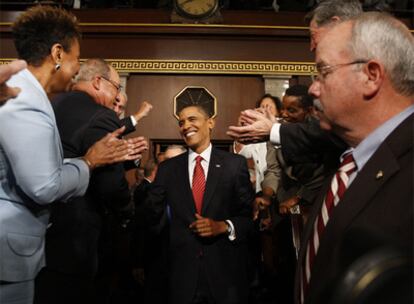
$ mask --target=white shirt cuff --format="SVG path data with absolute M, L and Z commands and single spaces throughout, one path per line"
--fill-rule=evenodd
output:
M 229 220 L 224 221 L 229 225 L 230 229 L 230 233 L 229 233 L 228 237 L 230 241 L 234 241 L 236 238 L 236 234 L 235 229 L 233 223 Z
M 135 117 L 131 115 L 130 118 L 133 126 L 135 127 L 137 124 L 137 122 L 135 118 L 133 118 Z
M 281 124 L 279 123 L 274 123 L 271 129 L 270 136 L 270 140 L 271 144 L 276 145 L 274 146 L 278 146 L 281 144 L 280 137 L 280 128 Z

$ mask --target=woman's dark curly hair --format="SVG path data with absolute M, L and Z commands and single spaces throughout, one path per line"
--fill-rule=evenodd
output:
M 20 15 L 13 25 L 12 30 L 14 38 L 14 42 L 19 58 L 26 60 L 29 65 L 40 66 L 44 61 L 46 57 L 50 54 L 52 46 L 57 43 L 61 44 L 65 52 L 69 52 L 71 45 L 75 39 L 79 40 L 81 36 L 76 17 L 70 13 L 62 9 L 49 6 L 35 6 Z

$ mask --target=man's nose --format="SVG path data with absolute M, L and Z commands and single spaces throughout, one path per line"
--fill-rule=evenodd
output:
M 319 98 L 320 92 L 319 82 L 317 79 L 315 82 L 314 80 L 309 88 L 308 93 L 316 98 Z

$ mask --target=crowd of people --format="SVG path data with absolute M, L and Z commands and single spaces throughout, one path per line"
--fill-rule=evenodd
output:
M 138 122 L 150 114 L 153 105 L 144 101 L 134 115 L 122 118 L 127 102 L 117 71 L 102 58 L 90 58 L 80 66 L 80 33 L 77 20 L 71 13 L 58 8 L 39 6 L 28 9 L 13 24 L 13 36 L 19 59 L 0 68 L 0 304 L 114 303 L 113 296 L 120 282 L 133 281 L 143 303 L 219 303 L 228 304 L 297 303 L 387 303 L 390 299 L 399 303 L 411 303 L 413 230 L 414 37 L 405 25 L 390 15 L 379 12 L 363 12 L 358 0 L 324 0 L 307 17 L 311 38 L 310 50 L 315 52 L 316 72 L 310 86 L 294 85 L 287 89 L 282 99 L 266 94 L 250 109 L 242 111 L 238 120 L 226 133 L 235 140 L 232 153 L 215 148 L 211 143 L 215 120 L 202 105 L 187 103 L 178 113 L 178 129 L 186 146 L 171 146 L 164 153 L 142 165 L 143 175 L 132 189 L 127 185 L 126 170 L 138 167 L 149 144 L 143 137 L 123 137 L 135 130 Z M 358 298 L 364 291 L 343 292 L 356 273 L 354 268 L 362 258 L 379 250 L 409 258 L 398 265 L 405 275 L 398 287 L 383 279 L 379 288 L 364 293 L 364 300 Z

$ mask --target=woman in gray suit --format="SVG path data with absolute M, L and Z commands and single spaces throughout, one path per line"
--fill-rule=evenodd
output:
M 91 170 L 98 166 L 128 159 L 134 159 L 143 147 L 132 140 L 128 142 L 115 138 L 123 132 L 122 128 L 108 135 L 94 145 L 83 157 L 75 159 L 63 159 L 62 147 L 53 111 L 47 95 L 65 90 L 79 70 L 79 44 L 80 34 L 75 17 L 66 11 L 57 8 L 37 6 L 30 9 L 21 15 L 13 25 L 14 43 L 20 59 L 26 60 L 28 67 L 15 75 L 8 81 L 7 86 L 21 88 L 20 94 L 13 100 L 0 108 L 0 303 L 33 303 L 34 279 L 41 268 L 45 265 L 44 248 L 44 238 L 49 216 L 47 206 L 57 200 L 67 200 L 75 196 L 83 195 L 88 185 Z

